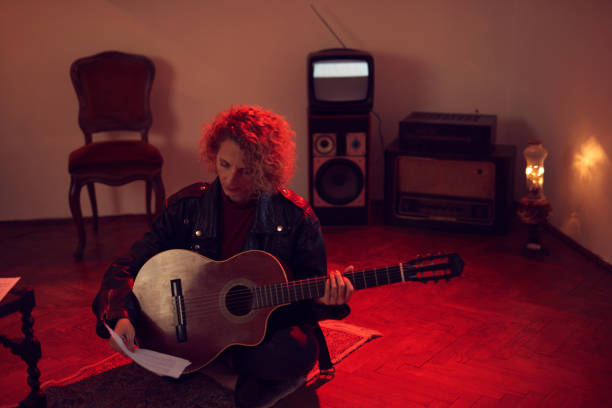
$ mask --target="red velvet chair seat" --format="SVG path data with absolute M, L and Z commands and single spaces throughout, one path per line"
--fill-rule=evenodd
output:
M 146 142 L 139 140 L 128 140 L 124 141 L 111 141 L 93 142 L 83 146 L 73 151 L 69 157 L 69 173 L 75 173 L 90 172 L 102 167 L 107 171 L 110 165 L 118 170 L 122 167 L 152 169 L 161 167 L 163 163 L 163 159 L 159 150 L 154 146 Z

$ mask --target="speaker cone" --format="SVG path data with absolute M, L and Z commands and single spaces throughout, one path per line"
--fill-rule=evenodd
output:
M 323 134 L 315 134 L 315 141 L 314 146 L 315 154 L 324 156 L 331 155 L 335 152 L 335 135 Z
M 318 193 L 321 198 L 331 204 L 336 205 L 345 205 L 355 200 L 361 192 L 364 184 L 364 176 L 359 166 L 352 161 L 345 159 L 334 159 L 326 162 L 317 170 L 315 185 Z

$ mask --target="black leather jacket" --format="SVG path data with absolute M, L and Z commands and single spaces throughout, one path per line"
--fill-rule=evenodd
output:
M 99 291 L 92 305 L 93 311 L 98 319 L 96 330 L 101 337 L 108 338 L 108 333 L 103 325 L 104 320 L 113 327 L 119 317 L 128 317 L 134 324 L 138 317 L 138 304 L 131 290 L 135 277 L 144 263 L 155 254 L 168 249 L 189 249 L 214 260 L 219 260 L 220 249 L 219 244 L 218 218 L 221 195 L 221 187 L 217 178 L 212 184 L 197 183 L 189 186 L 170 197 L 163 212 L 154 222 L 149 232 L 132 246 L 128 256 L 116 260 L 106 271 Z M 283 188 L 273 195 L 263 193 L 258 200 L 253 224 L 247 235 L 243 250 L 257 249 L 266 251 L 276 256 L 285 267 L 290 279 L 302 279 L 326 275 L 326 253 L 318 219 L 306 201 L 289 189 Z M 324 318 L 340 319 L 348 315 L 350 310 L 347 305 L 328 307 L 307 300 L 276 310 L 270 320 L 270 325 L 283 326 L 309 322 L 313 323 Z

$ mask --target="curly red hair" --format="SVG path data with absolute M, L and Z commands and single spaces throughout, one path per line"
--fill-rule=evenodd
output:
M 247 106 L 241 105 L 232 107 L 218 114 L 212 123 L 205 124 L 200 143 L 200 158 L 208 167 L 211 172 L 216 173 L 216 159 L 221 143 L 230 138 L 239 145 L 244 154 L 244 160 L 247 167 L 253 171 L 256 191 L 272 193 L 291 179 L 295 170 L 295 133 L 283 117 L 273 112 L 257 106 Z

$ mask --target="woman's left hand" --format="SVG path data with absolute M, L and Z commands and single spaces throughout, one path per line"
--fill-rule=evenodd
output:
M 317 302 L 327 305 L 340 305 L 348 303 L 354 291 L 354 288 L 350 280 L 337 270 L 331 270 L 325 285 L 325 291 L 323 297 L 316 299 Z M 354 267 L 351 265 L 345 269 L 344 273 L 348 273 L 353 271 Z

